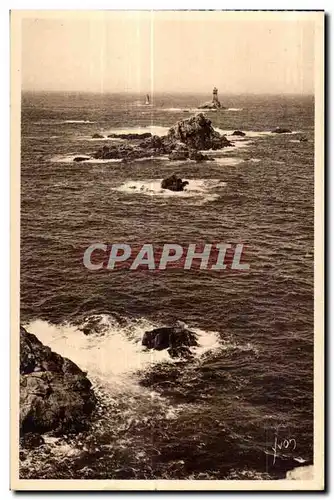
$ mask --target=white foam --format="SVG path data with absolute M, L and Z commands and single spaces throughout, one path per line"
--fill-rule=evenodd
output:
M 95 121 L 85 120 L 66 120 L 60 123 L 64 123 L 79 124 L 88 123 L 96 123 Z
M 188 179 L 189 185 L 185 186 L 184 191 L 176 192 L 161 188 L 161 183 L 163 179 L 155 179 L 153 180 L 146 180 L 128 181 L 114 189 L 118 191 L 130 194 L 139 194 L 151 196 L 172 197 L 207 197 L 211 190 L 217 187 L 225 186 L 224 182 L 218 179 Z M 209 200 L 216 199 L 219 195 L 215 194 L 205 199 Z
M 215 157 L 215 162 L 220 164 L 223 165 L 234 166 L 244 162 L 244 160 L 240 158 L 232 157 Z
M 125 326 L 120 326 L 111 315 L 99 315 L 94 317 L 98 326 L 99 333 L 93 331 L 90 335 L 86 335 L 77 327 L 69 324 L 61 325 L 54 325 L 42 320 L 36 320 L 25 326 L 28 332 L 35 334 L 42 343 L 61 355 L 68 358 L 78 365 L 81 369 L 87 372 L 90 379 L 98 385 L 122 388 L 126 385 L 133 384 L 138 378 L 138 374 L 149 367 L 163 362 L 176 363 L 180 361 L 171 358 L 166 350 L 159 351 L 153 350 L 148 350 L 141 345 L 142 337 L 146 330 L 151 330 L 158 326 L 145 319 L 133 320 Z M 198 336 L 198 346 L 191 349 L 197 359 L 203 354 L 220 346 L 218 333 L 196 329 L 192 329 Z
M 55 156 L 50 159 L 51 162 L 60 163 L 72 163 L 76 164 L 85 163 L 83 164 L 90 163 L 119 163 L 123 160 L 121 159 L 95 159 L 85 155 L 78 154 L 76 155 L 64 155 L 66 156 L 59 155 Z M 81 157 L 86 157 L 86 159 L 81 161 L 74 161 L 75 158 L 80 156 Z
M 45 120 L 43 119 L 37 122 L 34 122 L 34 124 L 52 125 L 69 124 L 91 124 L 96 123 L 95 121 L 85 120 Z
M 242 108 L 227 108 L 226 111 L 241 111 L 244 109 Z
M 123 142 L 126 140 L 122 138 L 115 138 L 104 136 L 100 138 L 94 138 L 90 136 L 84 136 L 79 138 L 78 139 L 78 140 L 91 141 L 95 142 L 95 141 L 99 142 L 102 141 L 113 141 L 119 143 L 119 142 Z

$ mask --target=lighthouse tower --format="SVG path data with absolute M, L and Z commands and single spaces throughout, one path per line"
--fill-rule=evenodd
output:
M 215 104 L 216 107 L 220 107 L 220 103 L 218 99 L 218 90 L 215 86 L 213 89 L 213 94 L 212 103 Z

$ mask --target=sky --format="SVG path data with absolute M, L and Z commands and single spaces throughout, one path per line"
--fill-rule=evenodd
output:
M 237 18 L 222 12 L 191 12 L 187 11 L 171 12 L 94 12 L 82 14 L 77 13 L 65 14 L 63 10 L 47 15 L 38 12 L 22 20 L 21 39 L 22 54 L 21 65 L 23 90 L 42 90 L 149 93 L 158 92 L 206 92 L 216 85 L 221 93 L 278 93 L 312 94 L 314 90 L 314 21 L 309 17 L 295 14 L 282 20 L 281 16 L 264 17 L 259 13 L 246 18 L 244 13 Z

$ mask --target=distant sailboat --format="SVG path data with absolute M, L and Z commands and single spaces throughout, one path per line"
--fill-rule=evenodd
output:
M 146 96 L 145 106 L 146 105 L 150 105 L 150 98 L 148 93 Z

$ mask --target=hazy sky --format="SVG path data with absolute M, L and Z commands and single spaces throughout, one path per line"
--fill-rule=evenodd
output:
M 24 90 L 70 90 L 116 92 L 122 91 L 146 93 L 155 91 L 210 92 L 215 84 L 221 93 L 313 93 L 314 59 L 314 22 L 306 17 L 298 22 L 294 16 L 290 20 L 228 19 L 223 13 L 159 12 L 109 12 L 104 13 L 69 16 L 57 14 L 58 18 L 27 18 L 22 21 L 22 86 Z

